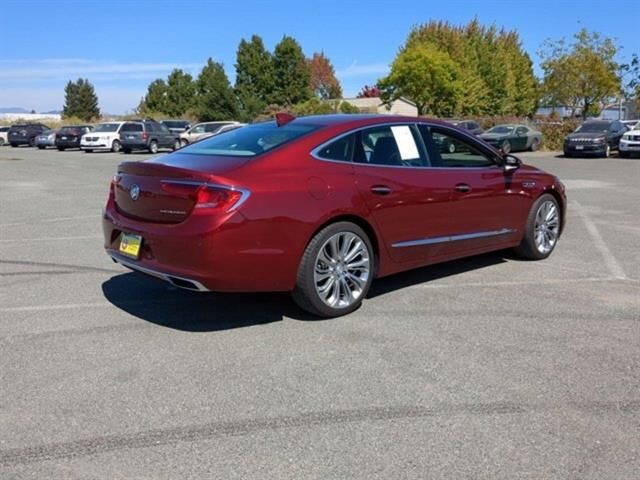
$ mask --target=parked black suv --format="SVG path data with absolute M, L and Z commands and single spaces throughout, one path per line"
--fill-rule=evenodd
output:
M 82 135 L 83 135 L 92 131 L 94 127 L 90 125 L 72 125 L 68 126 L 64 126 L 56 133 L 55 144 L 58 150 L 63 151 L 68 148 L 80 148 L 80 142 Z
M 25 124 L 15 125 L 10 128 L 8 132 L 8 141 L 12 147 L 16 147 L 20 145 L 28 145 L 34 147 L 35 145 L 35 137 L 51 128 L 43 124 L 39 123 L 33 123 L 31 124 Z
M 588 120 L 583 123 L 572 133 L 565 138 L 563 151 L 566 157 L 585 155 L 592 155 L 608 157 L 611 151 L 618 149 L 620 140 L 622 136 L 627 130 L 626 126 L 620 121 L 598 120 Z
M 172 133 L 176 133 L 178 134 L 188 130 L 191 126 L 190 122 L 185 120 L 162 120 L 160 123 L 166 126 Z
M 141 120 L 139 121 L 129 121 L 122 125 L 120 132 L 120 142 L 122 147 L 122 151 L 127 154 L 134 150 L 147 150 L 152 153 L 157 153 L 160 148 L 166 148 L 174 150 L 180 148 L 180 142 L 178 134 L 173 133 L 164 125 L 152 120 Z

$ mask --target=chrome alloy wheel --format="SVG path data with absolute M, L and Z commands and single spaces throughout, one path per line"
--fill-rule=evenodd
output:
M 344 308 L 350 306 L 360 298 L 371 274 L 371 266 L 370 253 L 365 242 L 356 234 L 352 232 L 339 232 L 328 239 L 319 250 L 315 263 L 314 274 L 314 282 L 317 294 L 324 303 L 333 308 Z
M 535 245 L 538 251 L 543 254 L 549 253 L 554 247 L 559 235 L 560 219 L 557 205 L 552 201 L 549 200 L 542 203 L 537 210 L 535 219 L 534 236 Z

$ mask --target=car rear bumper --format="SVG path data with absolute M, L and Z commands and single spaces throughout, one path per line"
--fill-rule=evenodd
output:
M 132 150 L 145 150 L 149 148 L 149 144 L 145 141 L 135 142 L 125 140 L 121 140 L 121 145 L 123 149 Z

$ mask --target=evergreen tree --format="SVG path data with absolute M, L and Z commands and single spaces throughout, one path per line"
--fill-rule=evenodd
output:
M 163 113 L 166 111 L 167 103 L 167 85 L 165 81 L 161 79 L 157 79 L 150 83 L 147 89 L 147 93 L 144 98 L 138 110 L 143 114 L 150 113 Z
M 200 121 L 229 120 L 234 120 L 238 118 L 238 106 L 236 97 L 221 63 L 214 62 L 210 57 L 202 70 L 196 82 L 196 113 Z
M 309 61 L 309 67 L 311 78 L 311 87 L 314 94 L 322 99 L 337 99 L 342 97 L 342 89 L 340 83 L 336 77 L 334 67 L 324 53 L 314 53 L 312 58 Z
M 190 74 L 186 73 L 180 69 L 174 69 L 169 75 L 167 80 L 166 103 L 163 112 L 172 117 L 179 117 L 185 114 L 188 110 L 194 106 L 194 99 L 196 88 L 195 82 Z
M 100 112 L 98 106 L 98 99 L 93 85 L 86 79 L 79 78 L 76 82 L 69 81 L 65 87 L 65 102 L 62 113 L 63 117 L 76 117 L 87 122 L 100 117 Z
M 310 80 L 311 80 L 309 67 L 301 47 L 297 41 L 293 38 L 285 35 L 282 40 L 277 44 L 274 50 L 273 58 L 275 82 L 275 91 L 273 97 L 273 101 L 279 105 L 288 106 L 303 102 L 311 98 L 312 94 Z
M 242 39 L 237 49 L 235 90 L 239 101 L 241 112 L 241 116 L 244 121 L 250 121 L 263 112 L 271 100 L 275 88 L 273 72 L 273 57 L 266 49 L 260 36 L 252 35 L 250 42 Z

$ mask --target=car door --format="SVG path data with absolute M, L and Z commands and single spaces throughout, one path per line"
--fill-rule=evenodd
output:
M 441 239 L 449 236 L 453 227 L 452 218 L 458 215 L 450 210 L 454 180 L 450 178 L 443 180 L 443 175 L 434 174 L 435 170 L 431 169 L 429 159 L 416 126 L 410 123 L 372 126 L 357 132 L 354 156 L 354 172 L 358 189 L 366 204 L 375 223 L 388 254 L 396 262 L 409 265 L 420 265 L 449 255 L 449 245 Z
M 611 123 L 610 132 L 610 139 L 609 144 L 610 142 L 611 147 L 616 149 L 619 147 L 619 143 L 622 136 L 626 130 L 626 128 L 622 122 L 615 121 Z
M 420 128 L 432 164 L 431 173 L 434 182 L 448 189 L 450 196 L 446 210 L 449 221 L 447 225 L 449 238 L 445 241 L 448 254 L 455 255 L 491 249 L 511 245 L 520 236 L 530 204 L 530 199 L 517 174 L 506 174 L 500 163 L 500 158 L 490 149 L 473 137 L 466 135 L 444 126 L 423 124 Z M 441 146 L 447 144 L 455 144 L 455 151 L 444 150 Z
M 529 138 L 528 136 L 530 131 L 527 127 L 523 126 L 515 127 L 514 136 L 512 143 L 512 150 L 526 150 Z
M 161 142 L 161 146 L 169 148 L 172 148 L 174 144 L 174 136 L 165 125 L 161 124 L 157 124 L 156 127 Z

